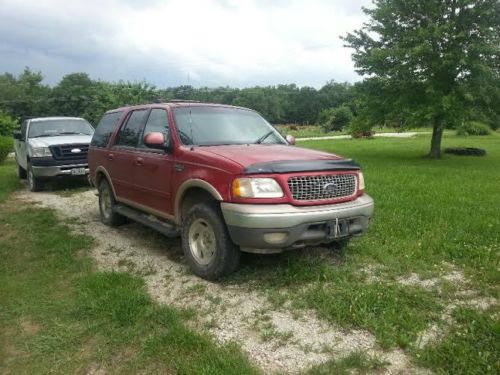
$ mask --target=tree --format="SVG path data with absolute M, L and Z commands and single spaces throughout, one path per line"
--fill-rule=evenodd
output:
M 72 74 L 65 75 L 56 87 L 52 90 L 52 99 L 54 103 L 54 114 L 62 116 L 74 116 L 81 117 L 90 104 L 94 90 L 94 83 L 86 73 L 70 73 Z
M 372 91 L 367 94 L 367 103 L 376 102 L 379 116 L 382 110 L 394 119 L 404 115 L 407 123 L 431 123 L 433 128 L 430 156 L 438 159 L 441 155 L 441 141 L 444 127 L 459 123 L 469 116 L 479 102 L 486 101 L 487 91 L 480 87 L 489 86 L 498 87 L 500 76 L 500 27 L 500 3 L 496 0 L 374 0 L 374 9 L 362 9 L 371 18 L 362 28 L 345 36 L 346 46 L 354 49 L 353 58 L 358 72 L 368 77 Z
M 341 131 L 345 127 L 352 121 L 353 117 L 352 112 L 349 107 L 345 106 L 339 106 L 341 107 L 334 108 L 329 112 L 330 116 L 326 123 L 322 124 L 326 131 Z

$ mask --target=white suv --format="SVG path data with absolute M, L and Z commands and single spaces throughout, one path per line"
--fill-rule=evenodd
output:
M 87 157 L 89 144 L 95 129 L 84 119 L 73 117 L 45 117 L 43 118 L 34 118 L 24 121 L 21 126 L 21 130 L 14 132 L 16 161 L 19 178 L 28 178 L 29 187 L 31 191 L 38 191 L 43 189 L 43 184 L 46 179 L 62 176 L 85 176 L 89 172 Z

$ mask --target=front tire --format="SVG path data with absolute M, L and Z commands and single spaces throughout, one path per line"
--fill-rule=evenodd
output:
M 233 272 L 238 266 L 240 259 L 240 251 L 230 238 L 227 228 L 217 205 L 213 204 L 202 203 L 194 206 L 190 209 L 183 223 L 182 230 L 182 247 L 186 258 L 193 273 L 202 278 L 209 280 L 217 280 Z
M 34 175 L 33 170 L 31 164 L 28 164 L 27 175 L 28 184 L 30 191 L 35 192 L 43 190 L 44 185 L 42 181 Z
M 114 211 L 114 206 L 116 205 L 116 201 L 112 190 L 109 183 L 105 178 L 100 183 L 98 188 L 99 196 L 99 202 L 100 216 L 101 220 L 105 225 L 112 226 L 116 226 L 126 223 L 126 218 L 119 214 Z
M 16 160 L 16 169 L 17 175 L 19 179 L 26 179 L 27 177 L 27 171 L 23 168 L 21 167 L 17 161 L 17 157 Z

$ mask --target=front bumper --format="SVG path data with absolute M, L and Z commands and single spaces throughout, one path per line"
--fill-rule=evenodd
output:
M 342 239 L 361 234 L 367 230 L 370 219 L 373 215 L 374 207 L 373 199 L 366 194 L 353 201 L 337 204 L 301 207 L 284 204 L 276 204 L 268 205 L 221 203 L 222 212 L 232 240 L 244 251 L 262 253 L 270 253 L 279 252 L 284 249 L 304 247 L 309 244 L 316 244 L 342 240 Z M 332 232 L 332 225 L 337 229 L 338 223 L 342 223 L 342 230 Z
M 73 165 L 53 166 L 32 166 L 33 176 L 40 178 L 48 178 L 60 176 L 72 176 L 72 169 L 79 169 L 84 168 L 86 176 L 89 172 L 88 164 L 71 164 Z

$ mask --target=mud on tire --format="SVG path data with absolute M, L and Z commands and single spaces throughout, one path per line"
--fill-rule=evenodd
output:
M 209 280 L 217 280 L 233 272 L 238 266 L 240 259 L 240 252 L 237 246 L 232 242 L 217 203 L 200 203 L 192 207 L 188 212 L 183 222 L 181 235 L 182 237 L 182 248 L 188 263 L 193 273 L 202 278 Z

